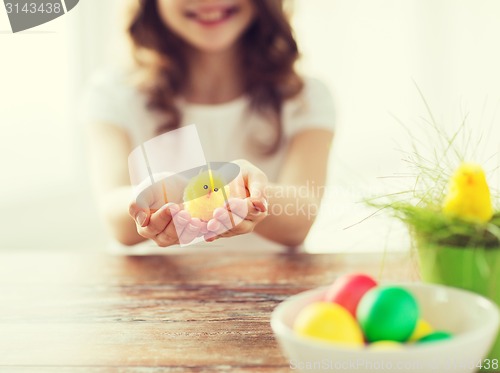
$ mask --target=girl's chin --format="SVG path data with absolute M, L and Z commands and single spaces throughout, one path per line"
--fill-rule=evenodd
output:
M 221 40 L 219 43 L 213 40 L 208 41 L 204 42 L 199 41 L 191 44 L 200 52 L 207 53 L 219 53 L 226 52 L 234 48 L 236 42 L 232 40 Z

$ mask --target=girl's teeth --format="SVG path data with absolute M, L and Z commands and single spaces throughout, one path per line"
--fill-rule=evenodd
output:
M 218 21 L 222 19 L 224 15 L 224 12 L 219 10 L 216 10 L 212 11 L 204 13 L 198 15 L 198 18 L 203 21 L 212 22 Z

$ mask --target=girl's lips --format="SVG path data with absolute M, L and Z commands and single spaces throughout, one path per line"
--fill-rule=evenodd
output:
M 206 26 L 210 26 L 217 25 L 227 20 L 239 11 L 239 7 L 235 6 L 229 7 L 214 7 L 202 9 L 194 11 L 186 11 L 185 16 L 201 24 Z

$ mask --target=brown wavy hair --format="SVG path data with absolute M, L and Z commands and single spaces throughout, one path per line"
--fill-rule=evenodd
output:
M 298 94 L 303 89 L 303 81 L 295 71 L 294 66 L 299 56 L 297 44 L 283 6 L 283 0 L 252 0 L 256 10 L 255 18 L 241 37 L 243 70 L 247 74 L 243 78 L 244 90 L 250 101 L 250 109 L 255 110 L 266 117 L 273 128 L 275 135 L 271 146 L 261 146 L 261 151 L 266 154 L 272 154 L 280 147 L 283 135 L 281 113 L 284 101 Z M 180 127 L 181 115 L 175 104 L 175 99 L 181 95 L 189 72 L 187 70 L 186 43 L 166 26 L 160 17 L 157 7 L 157 0 L 138 0 L 127 29 L 132 42 L 132 53 L 140 78 L 138 82 L 141 90 L 146 93 L 148 100 L 148 108 L 161 113 L 165 121 L 158 129 L 158 134 Z

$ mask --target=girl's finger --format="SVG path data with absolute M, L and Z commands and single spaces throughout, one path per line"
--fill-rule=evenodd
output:
M 228 206 L 233 213 L 233 217 L 237 226 L 242 220 L 247 220 L 254 221 L 261 217 L 262 213 L 263 214 L 267 215 L 267 209 L 262 208 L 264 207 L 257 208 L 255 201 L 254 202 L 251 198 L 247 198 L 243 200 L 239 199 L 230 199 Z
M 254 167 L 248 170 L 247 179 L 247 187 L 249 191 L 251 199 L 262 200 L 266 200 L 266 187 L 268 183 L 267 176 L 261 171 Z
M 194 218 L 187 224 L 182 233 L 179 239 L 180 244 L 187 244 L 191 243 L 194 239 L 198 237 L 202 225 L 200 220 L 196 218 Z
M 154 239 L 159 245 L 164 247 L 169 246 L 175 244 L 179 242 L 179 238 L 185 226 L 190 220 L 185 219 L 185 213 L 188 215 L 185 211 L 179 211 L 171 217 L 172 218 L 164 229 L 156 235 Z
M 248 212 L 248 205 L 246 199 L 234 198 L 230 198 L 226 207 L 229 210 L 234 214 L 243 219 L 247 216 Z
M 191 220 L 191 216 L 190 215 L 187 211 L 183 210 L 180 211 L 174 216 L 173 221 L 174 226 L 177 232 L 177 236 L 180 237 L 185 227 L 189 224 Z
M 136 203 L 132 203 L 129 207 L 129 215 L 133 218 L 136 223 L 138 227 L 144 227 L 148 225 L 149 224 L 150 216 L 150 212 L 149 208 L 144 208 L 140 206 Z
M 243 176 L 240 174 L 230 183 L 229 184 L 230 194 L 235 197 L 241 198 L 245 198 L 249 196 L 248 192 L 246 188 L 246 184 Z
M 207 227 L 208 223 L 204 221 L 200 221 L 201 226 L 200 227 L 200 234 L 203 235 L 207 233 L 208 233 L 208 229 Z
M 177 232 L 175 227 L 173 221 L 170 221 L 170 222 L 167 226 L 164 231 L 160 232 L 154 239 L 155 242 L 161 247 L 167 247 L 179 243 Z
M 161 182 L 157 182 L 152 185 L 146 185 L 150 181 L 145 181 L 136 188 L 140 189 L 142 188 L 141 192 L 138 193 L 136 199 L 136 204 L 142 208 L 147 210 L 147 208 L 156 210 L 168 202 L 163 198 L 163 191 Z M 140 185 L 144 183 L 144 185 Z
M 213 236 L 218 236 L 227 231 L 228 231 L 228 228 L 220 221 L 216 219 L 212 219 L 208 222 L 207 227 L 209 231 L 207 234 L 212 232 Z
M 205 235 L 204 233 L 204 240 L 207 242 L 212 242 L 216 240 L 219 236 L 216 233 L 208 231 Z
M 236 227 L 220 234 L 221 237 L 225 237 L 226 238 L 248 233 L 252 232 L 255 226 L 256 225 L 252 222 L 247 220 L 244 220 Z
M 217 208 L 214 212 L 213 214 L 214 218 L 213 220 L 215 220 L 219 222 L 225 230 L 228 230 L 236 226 L 237 222 L 235 222 L 235 218 L 239 218 L 233 214 L 231 212 L 224 208 Z M 219 230 L 217 231 L 221 231 L 223 230 Z
M 147 226 L 141 228 L 138 232 L 143 236 L 149 238 L 155 237 L 165 229 L 172 219 L 179 211 L 179 206 L 175 204 L 171 203 L 163 206 L 157 211 L 150 216 L 149 223 Z
M 266 212 L 267 214 L 268 208 L 268 204 L 266 199 L 261 200 L 257 199 L 258 200 L 251 198 L 250 200 L 252 204 L 253 208 L 259 212 Z
M 220 231 L 220 230 L 224 228 L 224 226 L 219 220 L 215 219 L 211 219 L 207 224 L 207 229 L 209 232 L 216 233 Z
M 267 204 L 259 201 L 255 201 L 250 198 L 246 201 L 247 203 L 248 213 L 246 217 L 246 220 L 255 221 L 257 221 L 268 215 Z

